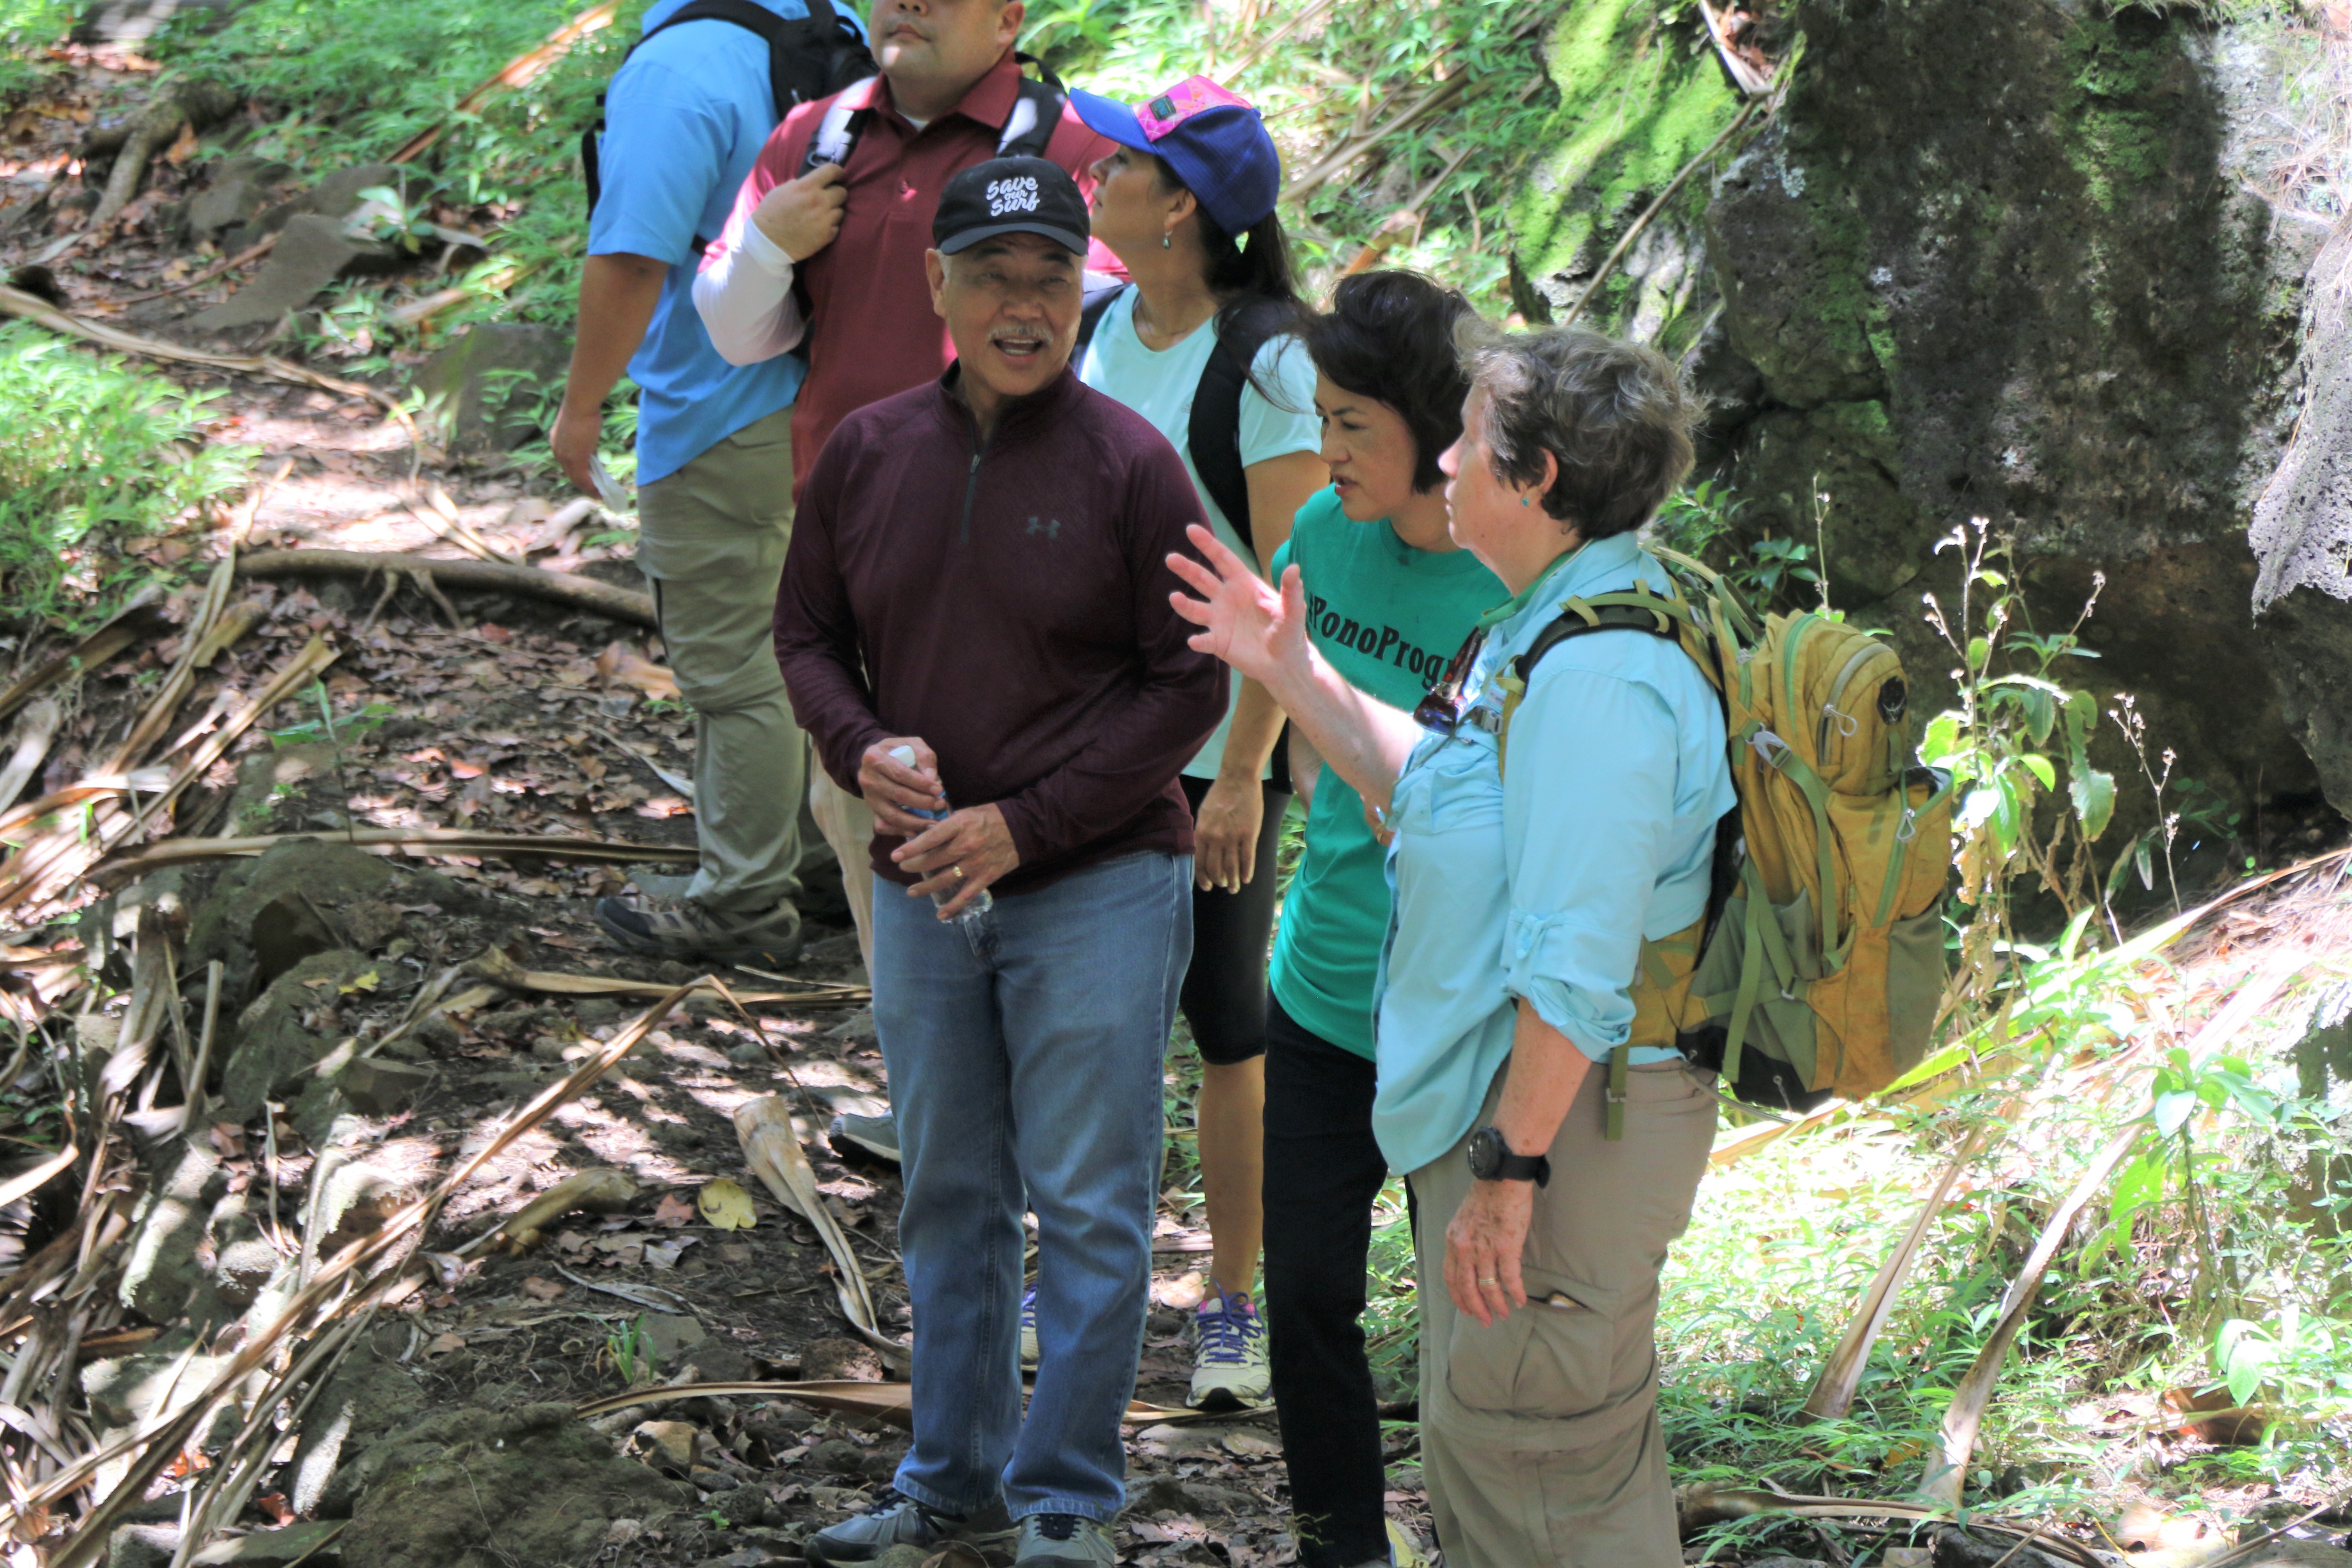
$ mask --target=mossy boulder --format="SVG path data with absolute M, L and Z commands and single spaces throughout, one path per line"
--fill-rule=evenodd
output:
M 2345 770 L 2336 804 L 2352 803 L 2352 738 L 2328 700 L 2352 676 L 2352 615 L 2342 594 L 2284 588 L 2252 618 L 2257 563 L 2248 528 L 2287 442 L 2306 275 L 2327 226 L 2270 202 L 2296 85 L 2325 68 L 2318 36 L 2256 8 L 2107 6 L 2083 0 L 1992 9 L 1958 0 L 1792 0 L 1779 54 L 1803 44 L 1783 102 L 1731 138 L 1604 281 L 1585 321 L 1681 353 L 1717 403 L 1702 453 L 1747 504 L 1742 529 L 1822 543 L 1832 604 L 1895 637 L 1930 715 L 1944 704 L 1954 658 L 1923 622 L 1922 595 L 1957 602 L 1958 555 L 1937 542 L 1979 516 L 2016 539 L 2020 585 L 2042 630 L 2063 629 L 2105 578 L 2085 641 L 2101 658 L 2057 672 L 2101 699 L 2135 692 L 2152 743 L 2179 753 L 2175 776 L 2280 807 L 2317 801 L 2321 770 Z M 1563 103 L 1511 209 L 1521 308 L 1538 317 L 1571 298 L 1667 182 L 1729 123 L 1739 101 L 1712 52 L 1650 7 L 1593 0 L 1565 11 L 1548 45 Z M 2300 521 L 2281 518 L 2305 561 L 2347 556 L 2333 466 L 2316 465 Z M 2102 765 L 2137 777 L 2114 726 L 2102 726 Z M 2127 793 L 2117 837 L 2150 808 Z
M 225 963 L 224 1003 L 241 1006 L 302 960 L 347 944 L 336 921 L 339 911 L 382 895 L 394 883 L 394 870 L 382 858 L 347 845 L 307 837 L 283 841 L 255 859 L 226 872 L 192 918 L 186 968 L 197 973 L 214 959 Z
M 594 1432 L 564 1404 L 545 1402 L 501 1413 L 464 1407 L 428 1417 L 370 1449 L 361 1461 L 364 1489 L 341 1544 L 344 1568 L 500 1568 L 517 1562 L 554 1568 L 590 1563 L 612 1520 L 683 1510 L 696 1503 L 694 1489 L 615 1454 L 610 1440 Z
M 343 1035 L 340 1015 L 343 999 L 378 973 L 378 964 L 366 954 L 337 948 L 305 958 L 279 975 L 237 1018 L 220 1085 L 217 1112 L 223 1118 L 241 1121 L 258 1113 L 265 1100 L 295 1099 L 310 1087 L 311 1071 L 332 1051 Z

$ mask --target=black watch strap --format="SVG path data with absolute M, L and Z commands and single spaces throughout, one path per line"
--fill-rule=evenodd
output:
M 1469 1166 L 1475 1178 L 1483 1181 L 1531 1181 L 1539 1188 L 1548 1186 L 1550 1169 L 1548 1155 L 1523 1155 L 1513 1152 L 1499 1129 L 1491 1125 L 1477 1130 L 1473 1135 L 1467 1152 Z

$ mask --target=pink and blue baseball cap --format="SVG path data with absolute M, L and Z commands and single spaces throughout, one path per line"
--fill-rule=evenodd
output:
M 1162 158 L 1214 222 L 1230 235 L 1241 236 L 1273 213 L 1281 178 L 1280 159 L 1257 111 L 1250 103 L 1205 77 L 1196 74 L 1135 107 L 1084 90 L 1071 90 L 1068 99 L 1084 123 L 1110 141 Z

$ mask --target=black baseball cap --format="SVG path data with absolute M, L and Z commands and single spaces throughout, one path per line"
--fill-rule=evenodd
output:
M 1091 237 L 1088 208 L 1072 176 L 1058 165 L 1036 156 L 997 158 L 965 169 L 951 179 L 942 192 L 933 224 L 934 247 L 950 256 L 992 237 L 1019 232 L 1037 234 L 1083 258 Z

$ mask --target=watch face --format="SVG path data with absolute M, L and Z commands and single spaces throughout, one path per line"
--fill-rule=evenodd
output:
M 1504 1142 L 1496 1127 L 1488 1126 L 1478 1130 L 1473 1136 L 1467 1150 L 1468 1164 L 1474 1178 L 1480 1180 L 1494 1180 L 1500 1169 Z

